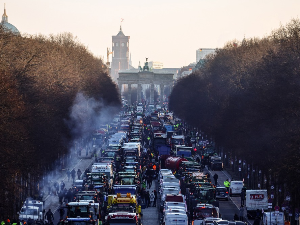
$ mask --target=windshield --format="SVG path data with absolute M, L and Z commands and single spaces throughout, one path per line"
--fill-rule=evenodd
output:
M 20 214 L 27 215 L 38 215 L 38 213 L 37 209 L 22 208 Z
M 106 156 L 109 157 L 114 157 L 116 153 L 117 152 L 112 152 L 108 151 L 110 152 L 105 152 Z
M 121 184 L 124 185 L 130 185 L 134 184 L 134 178 L 122 178 L 121 180 Z
M 198 198 L 202 200 L 209 200 L 214 198 L 214 194 L 212 190 L 203 190 L 199 189 L 201 190 L 196 190 L 196 192 L 194 193 L 197 197 Z
M 226 194 L 227 190 L 226 188 L 217 188 L 216 191 L 217 193 L 221 193 L 225 192 Z
M 82 195 L 81 197 L 80 195 L 80 200 L 94 200 L 94 197 L 96 196 L 92 195 Z
M 83 217 L 89 217 L 88 207 L 86 206 L 72 206 L 70 207 L 69 207 L 68 211 L 68 215 L 70 218 Z
M 215 208 L 195 208 L 194 213 L 194 218 L 201 219 L 203 219 L 209 217 L 216 217 L 214 218 L 218 217 L 217 212 Z
M 129 193 L 135 195 L 135 193 L 136 189 L 130 188 L 121 188 L 119 189 L 114 189 L 114 193 L 116 194 L 117 193 L 125 194 Z

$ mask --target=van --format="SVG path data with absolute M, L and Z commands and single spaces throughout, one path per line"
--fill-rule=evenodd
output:
M 231 181 L 230 184 L 229 190 L 229 194 L 230 196 L 237 195 L 241 195 L 242 189 L 244 186 L 244 185 L 243 181 Z
M 274 212 L 265 212 L 263 215 L 263 219 L 262 224 L 265 225 L 284 225 L 285 217 L 284 219 L 284 214 L 283 212 L 275 211 L 276 212 L 272 211 Z
M 184 213 L 176 213 L 172 212 L 170 213 L 166 213 L 165 216 L 164 220 L 165 224 L 166 225 L 172 225 L 176 224 L 177 225 L 188 225 L 188 218 L 186 214 Z
M 165 201 L 166 195 L 169 194 L 177 195 L 181 193 L 181 189 L 180 188 L 175 186 L 176 187 L 172 186 L 167 186 L 162 189 L 161 198 L 162 201 Z

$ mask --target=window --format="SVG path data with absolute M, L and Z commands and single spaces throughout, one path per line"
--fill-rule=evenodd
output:
M 115 43 L 115 46 L 118 47 L 118 43 Z
M 121 46 L 124 47 L 125 44 L 122 42 Z

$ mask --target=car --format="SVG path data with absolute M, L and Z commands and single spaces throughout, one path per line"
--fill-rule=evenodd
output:
M 213 221 L 218 221 L 223 220 L 221 218 L 209 217 L 208 217 L 204 219 L 203 225 L 213 224 L 215 222 Z
M 216 199 L 218 200 L 223 199 L 227 201 L 229 200 L 229 196 L 227 188 L 224 186 L 222 187 L 216 187 Z

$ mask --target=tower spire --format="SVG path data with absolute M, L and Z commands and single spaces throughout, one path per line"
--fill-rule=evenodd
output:
M 4 13 L 2 17 L 2 22 L 1 20 L 2 24 L 4 22 L 8 22 L 8 17 L 6 13 L 6 9 L 5 4 L 4 2 Z

